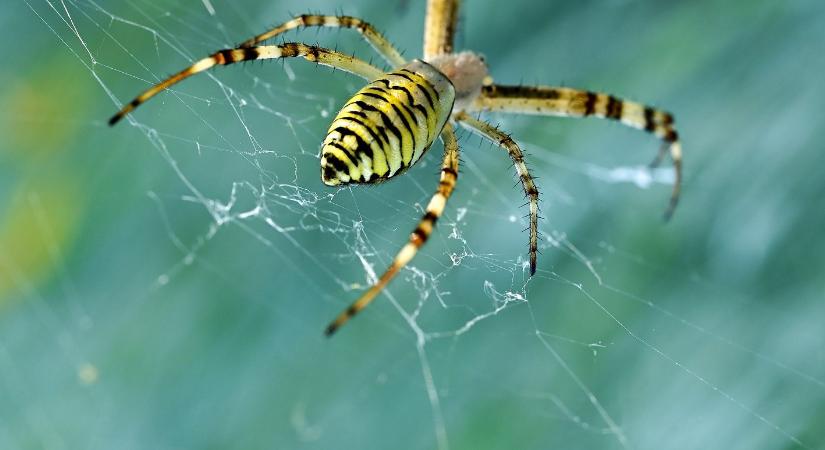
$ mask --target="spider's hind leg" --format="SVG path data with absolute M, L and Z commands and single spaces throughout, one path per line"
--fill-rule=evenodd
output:
M 459 148 L 452 125 L 448 124 L 444 127 L 441 135 L 444 145 L 444 155 L 438 188 L 425 209 L 425 213 L 418 225 L 411 234 L 408 242 L 398 253 L 389 267 L 374 285 L 369 288 L 365 293 L 345 310 L 332 322 L 326 327 L 325 334 L 329 337 L 348 321 L 371 303 L 399 271 L 411 261 L 418 251 L 426 242 L 435 227 L 437 221 L 441 216 L 448 200 L 457 182 L 459 162 Z
M 508 151 L 509 155 L 512 160 L 529 205 L 529 252 L 530 276 L 534 275 L 536 271 L 538 244 L 538 207 L 539 193 L 534 181 L 525 163 L 523 154 L 517 143 L 507 134 L 488 123 L 475 118 L 464 112 L 459 112 L 453 118 L 474 133 L 475 133 Z

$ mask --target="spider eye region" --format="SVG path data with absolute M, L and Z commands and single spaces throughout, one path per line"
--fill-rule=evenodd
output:
M 394 71 L 384 74 L 365 86 L 352 97 L 339 112 L 331 124 L 321 148 L 321 178 L 326 185 L 335 186 L 350 183 L 378 183 L 403 172 L 417 162 L 438 136 L 451 114 L 455 98 L 455 91 L 449 79 L 432 66 L 422 61 L 415 60 Z

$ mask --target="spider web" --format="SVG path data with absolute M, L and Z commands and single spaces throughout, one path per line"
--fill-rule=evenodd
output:
M 5 407 L 0 407 L 2 448 L 186 448 L 203 445 L 292 448 L 434 448 L 820 448 L 823 442 L 816 418 L 822 416 L 825 393 L 821 295 L 815 283 L 799 283 L 788 311 L 747 288 L 769 251 L 755 254 L 745 245 L 733 261 L 720 251 L 709 266 L 687 251 L 706 190 L 685 202 L 674 224 L 663 226 L 657 219 L 669 192 L 672 170 L 644 168 L 658 145 L 647 136 L 600 122 L 488 116 L 522 143 L 543 191 L 539 272 L 528 280 L 523 202 L 505 153 L 464 133 L 460 138 L 463 159 L 458 188 L 430 242 L 372 306 L 329 341 L 321 336 L 324 325 L 380 276 L 419 219 L 437 181 L 440 143 L 407 175 L 378 186 L 329 189 L 318 180 L 318 144 L 338 107 L 364 83 L 358 78 L 299 60 L 221 68 L 198 76 L 153 99 L 115 129 L 105 129 L 105 119 L 132 96 L 203 55 L 234 44 L 308 7 L 297 3 L 135 1 L 112 5 L 86 0 L 25 2 L 55 52 L 65 54 L 95 83 L 91 95 L 103 105 L 78 119 L 96 135 L 94 152 L 108 162 L 92 166 L 103 173 L 91 201 L 100 203 L 101 220 L 88 228 L 104 233 L 86 241 L 82 264 L 61 253 L 45 199 L 29 195 L 24 202 L 50 247 L 60 286 L 42 292 L 14 258 L 4 252 L 2 263 L 21 297 L 33 301 L 6 332 L 0 355 Z M 595 66 L 563 52 L 552 55 L 562 68 L 521 66 L 540 43 L 511 51 L 491 38 L 478 40 L 498 79 L 518 81 L 522 73 L 543 80 L 568 79 L 635 90 L 635 98 L 689 99 L 647 79 L 589 77 Z M 409 2 L 390 9 L 378 2 L 359 2 L 344 12 L 371 20 L 414 57 L 420 45 L 422 6 Z M 350 32 L 303 30 L 284 39 L 340 48 L 369 60 L 370 49 Z M 709 168 L 711 139 L 697 136 L 685 149 L 698 149 L 690 164 L 712 173 L 688 181 L 690 187 L 723 178 Z M 468 2 L 465 40 L 470 47 L 489 21 L 482 2 Z M 27 318 L 54 338 L 54 343 L 31 348 Z M 561 36 L 593 9 L 574 9 L 556 27 Z M 765 230 L 751 230 L 753 241 L 789 229 L 764 218 Z M 311 8 L 335 14 L 335 4 L 316 3 Z M 49 355 L 53 362 L 41 363 L 28 352 Z M 55 373 L 60 382 L 41 391 Z M 733 167 L 731 157 L 713 163 Z

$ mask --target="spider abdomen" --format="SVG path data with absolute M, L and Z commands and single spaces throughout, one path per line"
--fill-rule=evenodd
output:
M 347 102 L 332 122 L 321 149 L 321 178 L 326 185 L 338 185 L 350 183 L 373 183 L 383 181 L 402 172 L 417 162 L 437 137 L 450 115 L 455 98 L 455 91 L 450 81 L 436 69 L 423 61 L 415 60 L 394 71 L 384 74 L 361 89 Z

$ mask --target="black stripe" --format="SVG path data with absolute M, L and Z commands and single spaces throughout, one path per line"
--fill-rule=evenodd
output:
M 252 60 L 256 59 L 260 57 L 260 53 L 258 49 L 251 47 L 247 47 L 249 48 L 243 48 L 243 56 L 244 60 Z
M 397 72 L 392 74 L 404 78 L 412 83 L 426 98 L 431 109 L 435 111 L 434 99 L 428 90 L 423 86 L 423 82 L 418 82 L 414 80 L 409 76 L 399 72 Z M 437 91 L 433 90 L 437 96 Z
M 654 115 L 655 111 L 652 107 L 645 107 L 644 112 L 645 130 L 652 133 L 655 129 Z
M 330 165 L 325 165 L 323 168 L 323 176 L 325 180 L 331 180 L 337 178 L 338 178 L 338 172 Z
M 409 76 L 401 72 L 405 71 L 409 73 L 418 75 L 408 69 L 403 69 L 399 71 L 391 74 L 394 75 L 404 78 L 413 83 L 418 83 Z
M 327 144 L 336 148 L 343 151 L 349 160 L 349 153 L 351 150 L 344 146 L 341 140 L 339 139 L 335 139 L 337 140 L 332 140 Z
M 334 154 L 325 155 L 327 164 L 328 166 L 332 166 L 337 172 L 341 173 L 350 174 L 349 169 L 347 165 L 342 161 Z
M 406 87 L 398 85 L 394 86 L 391 86 L 390 89 L 395 90 L 402 91 L 406 94 L 409 104 L 413 104 L 414 106 L 415 101 L 413 96 L 411 92 Z
M 380 95 L 386 96 L 381 98 L 388 102 L 392 95 L 390 91 L 392 88 L 390 87 L 386 88 L 376 85 L 368 85 L 360 92 L 365 93 L 371 91 Z
M 482 91 L 486 94 L 495 97 L 503 97 L 507 98 L 514 97 L 528 99 L 558 99 L 562 96 L 559 90 L 551 88 L 533 88 L 521 86 L 512 86 L 495 85 L 491 86 L 483 86 Z
M 382 83 L 387 87 L 385 88 L 390 88 L 390 84 L 388 79 L 384 78 L 380 78 L 378 79 L 377 79 L 373 82 L 378 82 Z
M 356 140 L 357 144 L 356 148 L 351 150 L 353 152 L 353 156 L 357 159 L 359 159 L 358 154 L 362 152 L 366 154 L 372 161 L 373 155 L 371 147 L 356 133 L 349 129 L 345 127 L 338 127 L 331 131 L 340 133 L 342 137 L 341 140 L 347 136 L 354 136 Z
M 424 83 L 414 83 L 414 86 L 419 89 L 418 90 L 422 92 L 427 100 L 432 110 L 435 111 L 436 109 L 434 104 L 434 100 L 431 95 L 429 91 L 422 85 Z M 437 91 L 433 90 L 436 94 L 437 96 Z
M 408 113 L 410 118 L 414 121 L 416 126 L 414 127 L 409 123 L 404 115 L 400 113 L 398 108 L 392 103 L 387 100 L 387 103 L 391 105 L 405 123 L 410 131 L 413 149 L 414 152 L 416 145 L 416 134 L 414 130 L 419 128 L 419 123 L 418 118 L 413 111 L 409 108 L 409 104 L 402 101 L 399 102 L 401 108 Z M 406 88 L 394 86 L 390 89 L 401 89 L 408 95 L 410 102 L 408 103 L 412 103 L 412 97 L 410 92 Z M 420 105 L 413 105 L 411 106 L 422 108 Z M 427 116 L 426 111 L 424 112 L 425 118 L 425 122 Z M 391 95 L 389 92 L 387 95 Z M 429 139 L 429 132 L 428 137 Z
M 378 99 L 383 101 L 391 107 L 399 117 L 403 124 L 409 130 L 412 143 L 413 151 L 414 152 L 416 145 L 416 137 L 412 126 L 405 116 L 394 103 L 390 102 L 389 99 L 367 91 L 362 91 L 361 94 L 372 98 Z M 400 102 L 404 110 L 408 112 L 411 118 L 415 119 L 417 125 L 417 120 L 415 117 L 414 113 L 404 106 L 403 102 Z M 379 87 L 375 86 L 368 86 L 367 89 L 375 89 L 381 92 Z M 401 147 L 403 145 L 403 141 L 399 141 Z M 384 94 L 388 96 L 392 96 L 388 93 Z M 403 161 L 403 155 L 402 157 L 402 163 Z
M 623 107 L 623 102 L 610 95 L 608 99 L 606 110 L 606 118 L 617 120 L 621 118 Z
M 348 119 L 355 121 L 369 130 L 371 135 L 377 140 L 375 133 L 379 133 L 385 145 L 390 145 L 389 139 L 385 129 L 383 127 L 379 126 L 367 116 L 367 114 L 359 110 L 344 110 L 341 114 L 350 114 L 358 117 L 357 121 L 354 117 Z M 362 121 L 361 119 L 365 120 L 366 122 Z
M 414 230 L 412 234 L 417 236 L 422 245 L 427 242 L 428 236 L 420 226 Z
M 384 97 L 380 95 L 370 92 L 362 91 L 361 94 L 365 96 L 380 100 L 389 103 L 389 101 Z M 383 91 L 380 92 L 384 93 Z
M 597 98 L 596 94 L 590 91 L 586 91 L 586 99 L 584 105 L 584 116 L 588 116 L 593 114 L 595 110 L 595 105 Z
M 414 72 L 407 69 L 403 69 L 397 73 L 399 76 L 403 76 L 412 82 L 417 86 L 422 88 L 429 100 L 435 110 L 434 102 L 430 95 L 430 90 L 436 98 L 440 98 L 439 94 L 435 87 L 430 83 L 428 79 Z M 403 71 L 407 72 L 421 79 L 418 83 L 410 77 L 405 76 L 399 72 Z M 451 86 L 452 84 L 451 80 L 450 82 Z
M 307 51 L 306 55 L 308 60 L 312 61 L 316 61 L 322 49 L 319 47 L 311 45 L 308 45 L 307 47 L 306 45 Z
M 353 103 L 354 104 L 365 110 L 377 112 L 380 116 L 383 122 L 383 126 L 390 130 L 398 140 L 400 147 L 402 140 L 401 131 L 393 124 L 389 117 L 381 110 L 360 100 L 358 100 Z
M 411 125 L 404 114 L 394 104 L 390 103 L 390 105 L 403 124 L 407 129 L 409 133 L 412 143 L 412 152 L 414 152 L 416 146 L 415 141 L 416 141 L 415 137 L 415 133 L 414 133 Z M 403 158 L 403 151 L 402 154 L 402 163 L 404 163 Z
M 399 110 L 397 106 L 386 98 L 367 91 L 362 91 L 360 94 L 383 101 L 391 107 L 404 125 L 408 130 L 412 141 L 413 153 L 416 146 L 416 138 L 411 125 L 404 114 Z M 412 112 L 405 108 L 411 116 L 409 117 L 415 117 Z M 370 86 L 367 88 L 377 89 L 381 89 L 375 86 Z M 403 145 L 403 140 L 399 143 Z M 402 164 L 403 162 L 403 155 L 402 157 Z M 386 95 L 390 95 L 388 92 Z
M 244 47 L 246 48 L 234 49 L 230 49 L 222 50 L 218 52 L 224 60 L 223 64 L 226 65 L 256 59 L 260 56 L 260 52 L 256 49 L 252 47 Z M 241 51 L 241 56 L 239 60 L 235 53 L 237 51 Z
M 366 129 L 372 140 L 378 142 L 379 150 L 384 156 L 386 165 L 389 172 L 390 168 L 390 158 L 388 154 L 388 149 L 392 148 L 387 140 L 387 145 L 382 145 L 374 130 L 369 126 L 356 117 L 346 117 L 347 120 L 350 120 L 360 125 Z M 383 177 L 375 172 L 375 164 L 373 159 L 374 155 L 370 143 L 366 144 L 369 149 L 368 155 L 370 156 L 373 171 L 372 175 L 379 177 Z M 365 182 L 369 182 L 369 178 L 364 176 L 364 172 L 361 172 L 362 178 Z M 386 135 L 380 127 L 379 129 L 383 133 L 384 139 L 388 139 Z M 359 144 L 359 147 L 355 151 L 357 155 L 361 144 Z
M 421 111 L 424 116 L 425 120 L 430 115 L 427 111 L 422 105 L 415 103 L 415 100 L 411 92 L 406 87 L 402 86 L 394 86 L 390 89 L 396 90 L 400 90 L 404 92 L 407 96 L 409 100 L 409 105 Z
M 360 125 L 366 129 L 372 140 L 378 142 L 381 147 L 381 143 L 382 139 L 377 135 L 375 130 L 374 130 L 360 119 L 359 117 L 346 117 L 345 119 L 356 123 Z M 339 118 L 343 118 L 340 115 Z M 383 136 L 386 138 L 386 135 Z
M 351 150 L 342 145 L 340 142 L 336 141 L 331 141 L 331 142 L 326 145 L 328 145 L 332 146 L 342 151 L 347 160 L 348 161 L 354 166 L 359 166 L 356 162 L 352 160 L 352 158 L 350 154 Z
M 358 167 L 360 165 L 355 161 L 353 160 L 349 150 L 338 142 L 333 141 L 326 145 L 332 146 L 342 151 L 344 156 L 354 167 Z M 360 172 L 360 176 L 357 180 L 347 166 L 345 164 L 343 170 L 337 166 L 335 166 L 336 170 L 348 174 L 353 181 L 361 180 L 368 181 L 364 176 L 363 172 Z M 339 160 L 338 156 L 330 153 L 325 156 L 329 162 L 332 158 L 339 163 L 343 163 L 343 161 Z M 333 161 L 333 166 L 335 164 Z
M 420 123 L 417 116 L 414 113 L 409 107 L 411 106 L 421 112 L 423 116 L 425 131 L 426 129 L 427 138 L 428 142 L 430 140 L 431 136 L 430 130 L 427 121 L 429 114 L 424 106 L 421 105 L 414 102 L 414 99 L 411 93 L 406 87 L 400 86 L 394 86 L 390 89 L 397 90 L 401 90 L 407 95 L 409 102 L 401 102 L 401 105 L 409 112 L 411 117 L 415 119 L 416 124 L 420 127 Z
M 300 48 L 298 44 L 294 43 L 284 43 L 279 46 L 281 49 L 282 57 L 292 57 L 296 56 L 300 54 Z
M 435 111 L 436 109 L 434 104 L 434 100 L 428 89 L 424 86 L 425 80 L 421 81 L 423 82 L 417 83 L 414 82 L 414 86 L 423 93 L 429 104 L 431 108 Z M 433 87 L 433 93 L 434 91 L 437 97 L 438 95 L 437 91 Z
M 375 158 L 372 152 L 372 147 L 366 142 L 355 132 L 347 128 L 339 127 L 334 130 L 340 133 L 342 132 L 339 130 L 346 130 L 347 134 L 342 134 L 342 136 L 355 136 L 355 142 L 358 144 L 352 152 L 356 160 L 361 160 L 361 153 L 365 154 L 371 161 Z
M 423 215 L 422 221 L 428 221 L 434 224 L 438 221 L 438 216 L 434 213 L 430 211 L 427 211 L 424 216 Z
M 458 178 L 458 174 L 457 171 L 456 171 L 450 167 L 445 167 L 440 170 L 443 172 L 444 172 L 452 174 L 456 179 Z
M 217 52 L 216 55 L 220 55 L 223 60 L 223 64 L 231 63 L 234 58 L 232 55 L 232 50 L 230 49 L 226 49 L 228 50 L 222 50 Z M 216 61 L 216 63 L 221 64 L 220 62 Z

